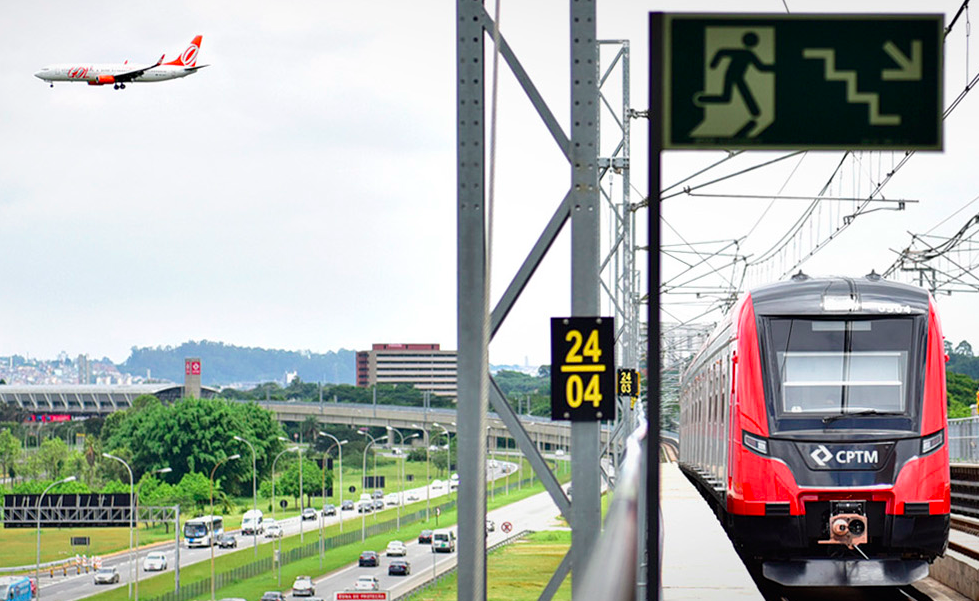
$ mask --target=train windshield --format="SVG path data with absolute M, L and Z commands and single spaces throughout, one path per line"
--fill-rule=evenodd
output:
M 772 347 L 777 368 L 778 411 L 783 417 L 834 414 L 894 415 L 907 413 L 908 388 L 912 383 L 909 375 L 916 328 L 914 318 L 898 318 L 830 321 L 795 318 L 772 318 L 770 324 Z

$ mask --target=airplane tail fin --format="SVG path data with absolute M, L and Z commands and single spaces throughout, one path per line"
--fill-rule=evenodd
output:
M 191 42 L 187 49 L 182 52 L 178 58 L 163 64 L 170 65 L 187 67 L 191 68 L 196 66 L 197 56 L 199 52 L 202 39 L 202 35 L 197 35 Z

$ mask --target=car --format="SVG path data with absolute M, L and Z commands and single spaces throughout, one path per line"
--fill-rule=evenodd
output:
M 441 530 L 433 532 L 432 541 L 432 552 L 447 552 L 451 553 L 455 551 L 456 539 L 454 532 L 450 530 Z
M 565 455 L 565 451 L 562 449 L 558 449 L 555 451 L 555 455 L 558 456 L 563 456 Z
M 247 601 L 246 599 L 242 598 L 223 598 L 218 601 Z
M 383 490 L 379 489 L 376 489 L 373 494 L 373 498 L 376 499 L 382 499 L 384 496 Z
M 222 533 L 216 537 L 216 543 L 219 548 L 237 548 L 237 540 L 235 536 L 230 533 Z
M 354 590 L 379 590 L 379 582 L 376 576 L 360 576 L 354 585 Z
M 401 541 L 394 540 L 389 542 L 386 549 L 385 554 L 388 556 L 399 556 L 403 557 L 407 555 L 407 549 L 405 544 Z
M 400 495 L 397 493 L 390 493 L 384 497 L 384 501 L 386 505 L 395 506 L 400 505 Z
M 167 569 L 167 559 L 165 554 L 161 552 L 150 552 L 145 556 L 143 563 L 143 571 L 163 571 Z
M 341 510 L 344 511 L 351 511 L 355 509 L 354 502 L 351 500 L 344 500 L 341 504 Z
M 267 538 L 282 538 L 283 534 L 282 528 L 279 524 L 275 523 L 266 527 L 264 536 Z
M 301 519 L 305 521 L 308 520 L 315 520 L 317 516 L 315 509 L 311 507 L 303 508 L 301 515 Z
M 373 503 L 373 509 L 378 510 L 383 510 L 385 506 L 384 501 L 381 499 L 376 499 Z
M 486 521 L 486 530 L 487 532 L 491 532 L 495 531 L 495 522 L 492 520 L 487 518 Z
M 111 567 L 104 567 L 100 568 L 95 572 L 94 579 L 94 584 L 114 584 L 120 582 L 120 576 L 116 567 L 109 566 Z
M 301 575 L 296 578 L 292 587 L 292 592 L 293 596 L 311 596 L 315 594 L 315 589 L 311 577 Z
M 388 571 L 388 575 L 395 576 L 405 576 L 410 575 L 410 562 L 403 559 L 396 560 L 392 560 L 389 565 Z
M 431 544 L 432 540 L 433 530 L 427 529 L 421 531 L 418 537 L 418 544 Z
M 379 564 L 379 558 L 378 554 L 374 551 L 363 551 L 359 557 L 358 563 L 359 567 L 377 567 Z
M 333 504 L 328 504 L 323 506 L 322 513 L 323 516 L 335 516 L 337 513 L 337 507 Z
M 286 601 L 286 597 L 283 593 L 276 591 L 266 591 L 262 596 L 259 601 Z
M 357 504 L 357 513 L 369 513 L 373 511 L 373 502 L 362 502 Z

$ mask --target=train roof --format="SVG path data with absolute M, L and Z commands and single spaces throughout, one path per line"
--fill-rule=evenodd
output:
M 787 280 L 759 287 L 750 291 L 753 307 L 756 315 L 874 315 L 895 314 L 916 315 L 929 314 L 929 295 L 927 291 L 915 286 L 885 280 L 873 273 L 859 278 L 843 277 L 828 277 L 814 278 L 800 273 Z

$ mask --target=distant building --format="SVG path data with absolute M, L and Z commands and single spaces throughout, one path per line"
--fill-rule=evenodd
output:
M 373 344 L 371 351 L 361 351 L 357 353 L 357 386 L 366 388 L 379 384 L 411 384 L 418 390 L 429 391 L 438 396 L 457 398 L 457 351 L 442 351 L 439 344 Z

